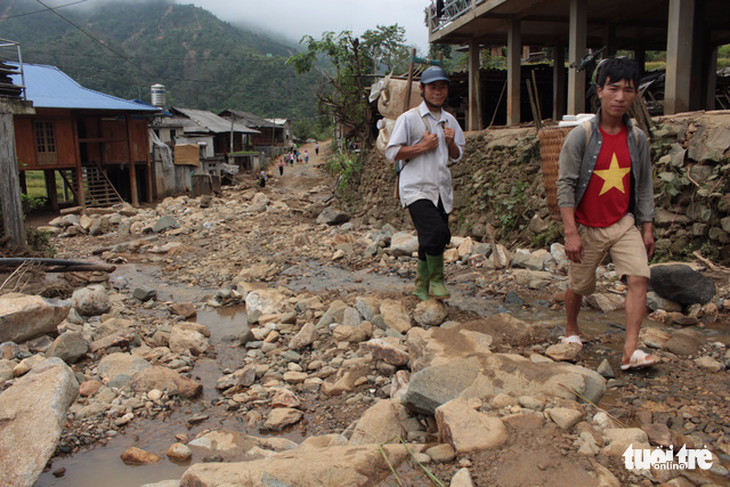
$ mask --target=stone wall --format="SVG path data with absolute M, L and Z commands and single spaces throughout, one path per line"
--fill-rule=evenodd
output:
M 717 262 L 730 262 L 730 194 L 728 180 L 730 169 L 730 111 L 698 112 L 655 118 L 652 133 L 652 157 L 655 179 L 657 260 L 683 259 L 698 251 L 705 257 Z M 562 225 L 550 218 L 545 196 L 538 138 L 534 127 L 521 128 L 496 128 L 467 134 L 467 145 L 463 159 L 451 167 L 455 192 L 455 207 L 451 220 L 452 232 L 487 242 L 492 228 L 497 241 L 513 249 L 517 246 L 539 248 L 561 240 Z M 410 219 L 394 197 L 395 173 L 393 165 L 377 153 L 369 154 L 357 188 L 349 188 L 351 209 L 357 217 L 367 222 L 386 222 L 402 228 L 411 228 Z

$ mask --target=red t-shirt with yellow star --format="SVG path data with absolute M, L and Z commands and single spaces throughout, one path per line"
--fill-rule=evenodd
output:
M 627 131 L 624 125 L 618 134 L 612 135 L 601 129 L 602 145 L 595 167 L 587 188 L 576 210 L 575 218 L 577 222 L 587 226 L 604 228 L 613 225 L 627 214 L 630 202 L 631 180 L 631 160 L 627 142 Z

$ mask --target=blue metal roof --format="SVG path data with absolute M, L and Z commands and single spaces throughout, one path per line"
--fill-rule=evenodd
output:
M 80 109 L 113 110 L 156 113 L 161 110 L 149 105 L 123 99 L 85 88 L 54 66 L 23 63 L 22 68 L 23 69 L 27 100 L 33 102 L 33 106 L 37 108 L 57 108 Z M 12 75 L 13 81 L 17 86 L 22 84 L 20 75 Z

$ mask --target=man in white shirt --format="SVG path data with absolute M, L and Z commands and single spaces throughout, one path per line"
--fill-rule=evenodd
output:
M 425 301 L 432 297 L 439 299 L 447 299 L 451 296 L 445 285 L 443 271 L 443 253 L 451 238 L 447 217 L 453 208 L 453 197 L 452 180 L 448 164 L 460 160 L 465 142 L 464 134 L 454 116 L 442 109 L 447 99 L 449 87 L 449 77 L 442 68 L 433 66 L 426 69 L 421 76 L 420 87 L 423 101 L 419 106 L 400 115 L 396 121 L 386 151 L 386 158 L 399 162 L 400 171 L 399 184 L 399 193 L 402 206 L 408 208 L 418 235 L 419 244 L 415 296 Z

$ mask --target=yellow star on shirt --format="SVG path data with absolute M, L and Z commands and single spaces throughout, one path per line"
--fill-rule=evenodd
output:
M 610 190 L 610 189 L 615 188 L 625 194 L 625 190 L 623 182 L 623 179 L 626 174 L 630 172 L 631 168 L 630 167 L 620 168 L 615 152 L 612 157 L 609 169 L 605 170 L 595 170 L 594 173 L 599 177 L 603 179 L 604 183 L 600 192 L 599 197 Z

